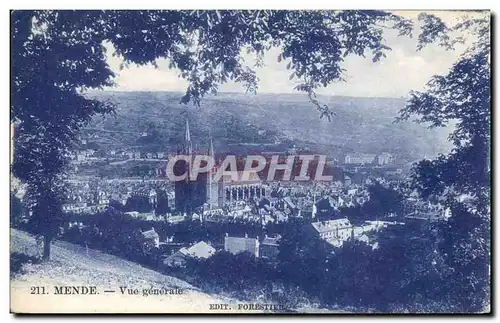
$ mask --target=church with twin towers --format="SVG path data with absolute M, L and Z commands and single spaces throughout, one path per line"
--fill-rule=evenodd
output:
M 174 166 L 173 173 L 178 176 L 184 174 L 188 174 L 184 180 L 175 182 L 175 208 L 178 212 L 189 214 L 200 208 L 217 209 L 236 202 L 251 199 L 260 198 L 267 195 L 266 189 L 259 178 L 255 176 L 244 182 L 240 181 L 232 181 L 232 177 L 230 171 L 225 171 L 221 179 L 217 181 L 214 179 L 217 168 L 217 161 L 214 149 L 212 137 L 206 150 L 194 151 L 190 130 L 189 121 L 186 117 L 185 130 L 182 142 L 179 146 L 177 151 L 177 155 L 184 155 L 193 156 L 191 162 L 184 160 L 178 160 Z M 207 172 L 199 173 L 194 181 L 190 179 L 191 165 L 193 161 L 195 154 L 201 154 L 210 156 L 214 159 L 215 165 Z

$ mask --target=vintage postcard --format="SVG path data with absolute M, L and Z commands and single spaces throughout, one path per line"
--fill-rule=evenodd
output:
M 490 11 L 263 10 L 11 10 L 10 17 L 11 38 L 10 169 L 10 312 L 17 313 L 168 313 L 239 314 L 491 313 L 491 221 L 490 194 L 491 100 Z

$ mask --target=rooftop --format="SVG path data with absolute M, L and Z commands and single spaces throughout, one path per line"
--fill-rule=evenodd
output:
M 320 233 L 327 232 L 338 229 L 343 229 L 351 227 L 351 225 L 350 221 L 346 218 L 343 218 L 339 219 L 325 221 L 322 221 L 311 223 L 314 229 Z
M 185 250 L 185 253 L 193 257 L 202 258 L 208 258 L 214 254 L 216 250 L 214 248 L 203 241 L 200 241 L 189 248 Z
M 149 239 L 154 239 L 159 238 L 159 236 L 157 232 L 153 229 L 146 231 L 141 232 L 144 237 L 144 238 Z

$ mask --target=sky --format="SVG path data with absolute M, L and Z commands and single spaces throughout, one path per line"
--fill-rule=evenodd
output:
M 384 34 L 388 46 L 392 48 L 385 58 L 378 62 L 373 63 L 371 55 L 364 58 L 356 56 L 348 56 L 341 66 L 346 70 L 343 76 L 346 81 L 332 84 L 317 91 L 318 94 L 363 97 L 385 97 L 406 98 L 410 90 L 423 90 L 425 85 L 432 76 L 445 74 L 463 51 L 466 45 L 458 45 L 454 51 L 447 51 L 433 43 L 420 51 L 416 51 L 417 45 L 416 37 L 419 31 L 418 22 L 412 38 L 398 36 L 396 32 L 390 30 Z M 118 69 L 124 59 L 108 54 L 108 63 L 117 76 L 115 78 L 116 87 L 106 90 L 131 91 L 179 91 L 184 92 L 187 86 L 187 82 L 178 76 L 180 71 L 168 68 L 168 61 L 164 59 L 157 60 L 157 69 L 151 65 L 138 67 L 135 63 L 122 70 Z M 278 63 L 279 48 L 272 48 L 264 57 L 265 67 L 255 68 L 259 82 L 258 93 L 295 93 L 294 86 L 300 82 L 296 80 L 288 80 L 291 72 L 286 69 L 287 60 Z M 228 83 L 219 86 L 219 92 L 245 92 L 240 84 Z M 460 15 L 452 12 L 441 12 L 437 14 L 447 23 L 457 22 Z M 395 12 L 416 21 L 419 11 Z M 252 57 L 247 56 L 243 58 L 248 62 L 249 66 L 253 66 Z M 109 53 L 113 53 L 114 49 L 111 44 L 106 44 Z

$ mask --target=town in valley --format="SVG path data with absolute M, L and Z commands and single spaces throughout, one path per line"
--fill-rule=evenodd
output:
M 133 229 L 147 252 L 155 255 L 155 266 L 162 268 L 183 267 L 188 259 L 207 259 L 219 251 L 235 254 L 245 252 L 271 263 L 277 261 L 282 236 L 287 234 L 286 223 L 300 218 L 303 237 L 313 236 L 318 237 L 332 247 L 332 252 L 349 240 L 361 241 L 376 250 L 380 230 L 388 228 L 403 228 L 408 223 L 430 223 L 444 221 L 450 216 L 449 211 L 438 202 L 425 201 L 405 184 L 412 167 L 407 160 L 388 151 L 375 153 L 355 152 L 329 156 L 323 171 L 331 176 L 329 181 L 316 181 L 313 176 L 307 181 L 282 180 L 283 171 L 277 170 L 273 180 L 268 180 L 269 162 L 275 155 L 280 165 L 290 158 L 297 160 L 302 153 L 314 156 L 309 147 L 302 147 L 290 140 L 284 145 L 279 145 L 280 151 L 268 150 L 269 146 L 255 147 L 253 153 L 264 157 L 267 164 L 263 171 L 246 174 L 241 165 L 245 163 L 246 155 L 237 155 L 237 170 L 224 170 L 222 177 L 215 182 L 215 173 L 228 152 L 218 152 L 217 138 L 197 138 L 192 135 L 188 117 L 180 117 L 184 126 L 178 136 L 181 140 L 168 149 L 153 151 L 143 147 L 116 149 L 102 149 L 96 143 L 99 132 L 83 132 L 74 151 L 67 154 L 70 161 L 66 182 L 69 188 L 62 209 L 67 217 L 59 229 L 59 236 L 78 235 L 83 242 L 101 234 L 99 224 L 91 220 L 93 216 L 106 214 L 112 211 L 122 217 L 137 220 L 138 226 Z M 214 158 L 215 164 L 208 172 L 198 174 L 196 180 L 170 181 L 166 174 L 166 164 L 177 156 L 202 154 Z M 183 232 L 185 226 L 189 227 L 192 222 L 200 227 L 195 234 Z M 181 168 L 189 169 L 189 162 L 181 161 L 174 166 L 174 172 Z M 146 133 L 137 133 L 139 140 L 149 135 Z M 295 168 L 291 171 L 297 176 L 300 170 Z M 309 166 L 307 175 L 316 171 Z

